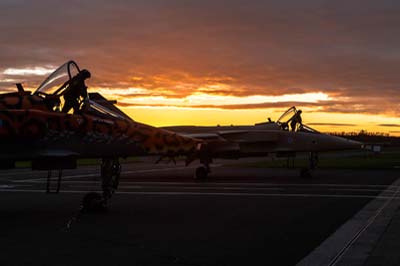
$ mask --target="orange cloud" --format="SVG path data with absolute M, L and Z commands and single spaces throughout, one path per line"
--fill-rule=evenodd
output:
M 231 1 L 227 6 L 226 1 L 210 0 L 186 2 L 171 0 L 166 4 L 162 1 L 100 1 L 88 0 L 78 6 L 68 3 L 46 0 L 37 2 L 1 1 L 0 6 L 0 73 L 0 91 L 16 90 L 13 83 L 22 81 L 25 87 L 35 89 L 45 76 L 15 76 L 6 69 L 33 69 L 37 67 L 56 66 L 70 59 L 76 60 L 82 68 L 88 68 L 92 73 L 92 77 L 88 83 L 89 87 L 118 100 L 121 106 L 169 106 L 194 109 L 209 108 L 215 110 L 249 112 L 267 108 L 284 108 L 290 105 L 302 106 L 315 113 L 338 114 L 348 114 L 355 113 L 397 118 L 400 111 L 398 96 L 400 78 L 398 74 L 400 37 L 398 33 L 400 3 L 387 0 L 377 1 L 346 1 L 346 5 L 333 1 L 319 3 L 309 0 L 293 2 L 289 5 L 284 1 L 250 1 L 245 4 L 241 1 Z M 324 101 L 305 102 L 299 99 L 283 100 L 279 102 L 261 101 L 247 101 L 250 97 L 259 96 L 267 97 L 290 95 L 306 95 L 320 92 L 331 98 Z M 189 102 L 198 94 L 213 96 L 227 96 L 218 101 Z M 230 97 L 242 98 L 242 101 L 232 101 Z

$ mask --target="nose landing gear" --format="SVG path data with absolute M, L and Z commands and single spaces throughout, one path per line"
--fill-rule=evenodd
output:
M 319 161 L 318 154 L 317 152 L 310 152 L 309 155 L 309 167 L 307 168 L 302 168 L 300 171 L 300 177 L 305 179 L 308 178 L 312 178 L 312 174 L 311 173 L 317 166 Z
M 102 194 L 95 192 L 91 192 L 85 195 L 82 202 L 82 209 L 88 211 L 101 211 L 106 209 L 108 202 L 117 189 L 119 184 L 119 180 L 121 172 L 121 166 L 117 158 L 103 158 L 101 166 Z
M 194 175 L 195 180 L 205 180 L 208 176 L 209 173 L 211 173 L 210 163 L 212 163 L 212 159 L 206 158 L 205 159 L 201 159 L 200 162 L 204 165 L 197 168 L 196 167 L 195 177 Z

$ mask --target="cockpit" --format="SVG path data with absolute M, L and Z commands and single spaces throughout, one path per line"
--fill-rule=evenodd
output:
M 67 100 L 66 94 L 71 90 L 71 82 L 73 78 L 78 76 L 81 71 L 78 66 L 74 61 L 68 61 L 57 69 L 44 80 L 44 81 L 33 94 L 38 96 L 42 98 L 46 104 L 49 110 L 61 112 L 66 104 Z M 81 99 L 77 99 L 79 106 L 73 110 L 76 111 L 83 109 L 83 104 L 88 101 L 87 97 L 82 97 Z
M 284 112 L 276 122 L 282 130 L 290 131 L 288 130 L 290 130 L 289 126 L 290 126 L 292 131 L 297 132 L 317 133 L 319 134 L 320 132 L 304 124 L 300 121 L 300 123 L 294 123 L 293 120 L 296 119 L 296 116 L 300 116 L 301 112 L 300 110 L 297 110 L 295 106 L 291 106 L 288 110 Z
M 68 99 L 67 95 L 70 94 L 70 90 L 73 89 L 71 84 L 76 77 L 83 72 L 79 67 L 75 61 L 68 61 L 57 69 L 44 80 L 44 81 L 33 94 L 43 99 L 44 102 L 50 111 L 59 112 L 67 112 L 65 106 L 67 103 Z M 83 111 L 96 114 L 97 115 L 114 118 L 127 119 L 127 118 L 94 101 L 89 100 L 89 94 L 86 92 L 85 94 L 79 95 L 77 100 L 79 105 L 77 109 L 69 110 L 68 113 L 79 113 Z
M 78 66 L 74 61 L 69 61 L 64 64 L 58 68 L 51 74 L 47 77 L 34 93 L 34 94 L 39 95 L 45 96 L 52 95 L 61 95 L 64 90 L 67 89 L 68 82 L 81 71 Z

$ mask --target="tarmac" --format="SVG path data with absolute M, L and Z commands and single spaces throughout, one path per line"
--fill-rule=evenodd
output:
M 1 265 L 216 265 L 400 265 L 399 247 L 400 229 L 399 195 L 400 191 L 399 170 L 315 170 L 313 179 L 299 179 L 297 169 L 266 169 L 240 166 L 241 161 L 217 161 L 208 180 L 202 182 L 194 181 L 193 176 L 196 165 L 190 166 L 144 162 L 124 164 L 119 190 L 114 196 L 106 212 L 79 214 L 81 200 L 86 192 L 100 190 L 99 166 L 86 166 L 73 170 L 64 171 L 61 192 L 57 194 L 45 194 L 47 173 L 21 169 L 0 171 L 0 221 Z

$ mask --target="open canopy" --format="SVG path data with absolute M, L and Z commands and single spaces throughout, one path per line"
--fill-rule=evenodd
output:
M 277 123 L 281 123 L 280 124 L 284 123 L 288 123 L 296 113 L 297 111 L 296 107 L 294 106 L 291 107 L 283 113 L 277 121 Z
M 289 130 L 288 124 L 293 118 L 296 114 L 298 110 L 297 110 L 295 106 L 293 106 L 291 107 L 283 113 L 277 121 L 277 123 L 281 128 L 285 130 Z M 301 126 L 297 128 L 297 131 L 312 133 L 319 133 L 318 131 L 304 124 L 301 124 Z
M 64 94 L 69 88 L 69 84 L 72 78 L 76 76 L 81 71 L 77 63 L 71 60 L 65 63 L 58 68 L 51 74 L 47 77 L 34 93 L 34 95 L 41 97 L 46 101 L 49 99 L 53 99 L 52 104 L 50 108 L 53 111 L 59 112 L 63 109 L 62 107 L 65 103 Z M 92 114 L 99 115 L 104 117 L 113 118 L 117 118 L 126 120 L 130 120 L 130 118 L 107 107 L 98 102 L 89 99 L 88 95 L 87 97 L 81 101 L 86 105 L 87 111 Z M 100 96 L 103 102 L 107 103 L 106 99 Z
M 67 62 L 58 68 L 51 74 L 47 77 L 34 93 L 34 94 L 39 95 L 61 95 L 66 88 L 69 81 L 76 75 L 80 72 L 78 65 L 72 60 Z

